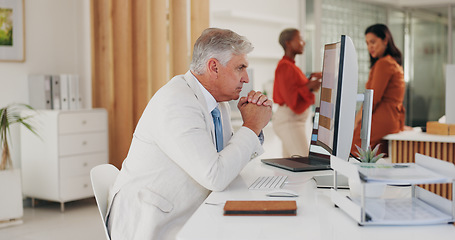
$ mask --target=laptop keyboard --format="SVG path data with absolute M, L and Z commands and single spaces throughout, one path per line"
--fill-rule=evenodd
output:
M 261 190 L 278 189 L 282 188 L 286 179 L 287 179 L 287 176 L 262 176 L 258 178 L 257 178 L 255 182 L 248 188 L 251 190 Z

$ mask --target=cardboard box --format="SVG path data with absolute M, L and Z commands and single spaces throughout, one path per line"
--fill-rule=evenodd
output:
M 449 124 L 449 135 L 455 135 L 455 124 Z
M 450 124 L 440 123 L 436 121 L 428 121 L 426 125 L 426 130 L 428 134 L 447 135 L 455 135 L 455 124 Z

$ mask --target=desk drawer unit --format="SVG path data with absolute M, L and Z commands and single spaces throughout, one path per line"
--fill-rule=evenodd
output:
M 98 152 L 101 152 L 107 149 L 107 143 L 105 140 L 106 135 L 104 130 L 99 132 L 88 133 L 65 135 L 59 135 L 59 155 L 64 156 L 82 154 Z
M 38 114 L 28 111 L 21 113 L 25 115 L 34 114 L 33 118 L 39 137 L 21 129 L 21 141 L 23 189 L 24 195 L 31 198 L 60 202 L 62 212 L 65 202 L 77 200 L 94 196 L 93 195 L 90 179 L 90 170 L 97 165 L 108 163 L 108 130 L 107 114 L 104 109 L 92 109 L 88 110 L 61 111 L 57 110 L 39 110 Z

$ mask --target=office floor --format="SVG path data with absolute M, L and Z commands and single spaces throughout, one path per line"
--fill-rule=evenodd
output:
M 23 223 L 18 225 L 6 227 L 0 227 L 0 240 L 58 240 L 62 239 L 69 240 L 99 240 L 105 238 L 102 225 L 94 197 L 82 200 L 71 202 L 65 204 L 65 212 L 60 212 L 60 203 L 44 202 L 39 201 L 36 207 L 24 206 L 24 210 Z M 281 142 L 274 133 L 270 123 L 264 130 L 265 139 L 264 146 L 265 152 L 261 157 L 265 158 L 272 157 L 281 157 Z
M 34 209 L 25 205 L 24 209 L 23 224 L 2 228 L 0 228 L 0 240 L 58 240 L 56 239 L 77 240 L 83 239 L 90 240 L 97 240 L 105 238 L 98 210 L 94 198 L 71 202 L 65 204 L 65 212 L 60 212 L 60 203 L 44 202 L 38 201 L 37 205 Z

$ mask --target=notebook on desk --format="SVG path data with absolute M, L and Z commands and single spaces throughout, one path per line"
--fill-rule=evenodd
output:
M 297 212 L 297 205 L 295 200 L 291 201 L 240 201 L 237 200 L 233 201 L 226 201 L 224 208 L 224 215 L 227 216 L 281 216 L 296 216 Z

